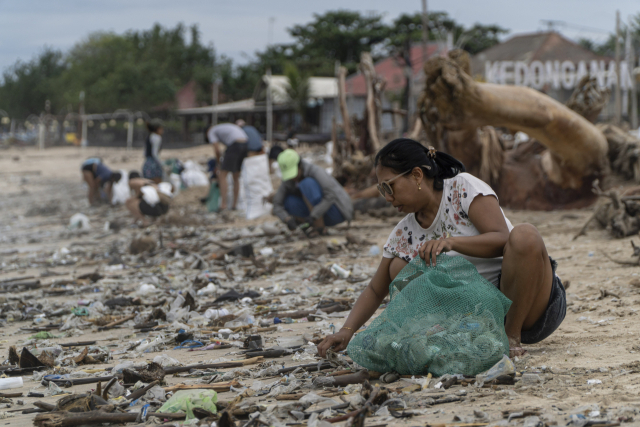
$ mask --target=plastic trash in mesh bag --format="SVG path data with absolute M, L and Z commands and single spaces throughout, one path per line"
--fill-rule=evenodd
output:
M 348 347 L 348 355 L 359 365 L 378 372 L 397 372 L 403 375 L 419 375 L 429 373 L 438 376 L 449 374 L 475 375 L 490 368 L 510 351 L 504 327 L 504 318 L 512 302 L 480 275 L 472 264 L 462 257 L 443 255 L 437 256 L 437 265 L 431 268 L 418 256 L 402 270 L 390 285 L 390 302 L 382 314 L 373 321 L 367 329 L 354 337 Z

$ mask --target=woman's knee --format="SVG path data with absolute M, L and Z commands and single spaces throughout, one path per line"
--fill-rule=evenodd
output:
M 531 255 L 545 248 L 543 240 L 536 227 L 530 224 L 519 224 L 513 228 L 510 234 L 504 250 L 505 256 L 509 253 L 521 255 Z

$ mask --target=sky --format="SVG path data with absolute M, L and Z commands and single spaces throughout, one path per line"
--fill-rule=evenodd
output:
M 19 60 L 28 61 L 47 46 L 66 51 L 94 31 L 113 31 L 119 34 L 130 29 L 148 29 L 156 22 L 171 28 L 181 22 L 187 25 L 198 24 L 204 42 L 213 44 L 218 54 L 224 54 L 239 62 L 247 62 L 256 51 L 264 49 L 269 41 L 269 18 L 274 17 L 271 43 L 286 43 L 291 41 L 286 28 L 311 21 L 314 13 L 322 13 L 329 10 L 346 9 L 382 13 L 388 23 L 402 13 L 413 13 L 421 10 L 421 0 L 180 0 L 110 0 L 106 1 L 78 0 L 0 0 L 0 72 Z M 640 12 L 640 0 L 428 0 L 428 9 L 432 11 L 445 11 L 458 22 L 468 27 L 477 22 L 484 24 L 497 24 L 510 30 L 509 35 L 543 30 L 548 27 L 540 20 L 557 20 L 566 23 L 555 28 L 563 34 L 574 39 L 585 37 L 603 41 L 607 36 L 606 31 L 614 31 L 616 9 L 620 11 L 623 22 Z

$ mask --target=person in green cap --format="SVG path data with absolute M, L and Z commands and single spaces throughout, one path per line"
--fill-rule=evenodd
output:
M 282 176 L 282 183 L 273 197 L 273 214 L 279 217 L 292 231 L 300 227 L 310 236 L 325 234 L 325 226 L 333 226 L 345 221 L 351 221 L 353 214 L 353 207 L 351 199 L 342 186 L 321 167 L 301 160 L 300 156 L 294 149 L 287 149 L 278 155 L 277 160 Z

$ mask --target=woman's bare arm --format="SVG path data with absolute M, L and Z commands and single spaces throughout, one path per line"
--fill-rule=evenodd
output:
M 435 266 L 435 257 L 443 252 L 454 251 L 464 255 L 481 258 L 491 258 L 503 256 L 503 251 L 509 237 L 509 230 L 497 200 L 494 196 L 476 196 L 471 204 L 468 215 L 471 222 L 481 234 L 474 236 L 457 236 L 444 239 L 425 242 L 419 250 L 420 256 L 427 261 L 431 260 Z
M 382 259 L 376 272 L 369 284 L 358 298 L 343 327 L 348 329 L 342 329 L 335 334 L 327 336 L 318 346 L 318 352 L 320 356 L 325 357 L 327 350 L 334 346 L 334 351 L 340 351 L 346 348 L 354 333 L 371 318 L 389 292 L 389 287 L 391 280 L 389 273 L 389 267 L 393 258 L 382 258 Z

